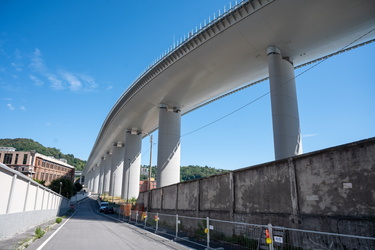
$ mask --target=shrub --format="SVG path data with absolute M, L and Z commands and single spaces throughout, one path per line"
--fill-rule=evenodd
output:
M 41 228 L 42 227 L 37 227 L 35 231 L 35 235 L 38 239 L 42 237 L 45 233 Z
M 62 222 L 62 218 L 56 218 L 56 223 L 61 223 Z

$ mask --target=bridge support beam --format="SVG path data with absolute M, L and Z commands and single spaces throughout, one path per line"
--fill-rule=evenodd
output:
M 111 166 L 110 187 L 110 196 L 119 197 L 121 197 L 122 187 L 122 183 L 124 164 L 124 153 L 125 155 L 123 143 L 118 142 L 113 149 L 112 154 L 113 154 L 112 159 Z
M 110 151 L 108 151 L 106 155 L 104 170 L 103 187 L 103 193 L 107 195 L 109 194 L 110 186 L 111 167 L 112 156 L 112 152 Z
M 92 191 L 93 189 L 94 178 L 93 177 L 93 171 L 92 169 L 89 173 L 89 190 Z
M 169 107 L 166 105 L 162 104 L 160 105 L 159 116 L 158 143 L 157 173 L 157 187 L 161 187 L 173 184 L 180 182 L 180 141 L 181 119 L 180 109 L 175 107 Z
M 100 171 L 99 164 L 95 165 L 95 168 L 93 174 L 94 181 L 93 182 L 93 190 L 91 190 L 95 193 L 98 193 L 99 191 L 99 187 Z
M 105 170 L 105 166 L 106 162 L 105 163 L 106 158 L 104 157 L 102 157 L 99 168 L 99 187 L 98 192 L 99 194 L 103 194 L 104 175 Z
M 269 46 L 267 50 L 271 100 L 273 127 L 274 141 L 275 159 L 277 160 L 294 156 L 302 153 L 302 142 L 300 133 L 300 129 L 298 107 L 293 64 L 286 58 L 282 58 L 281 52 L 276 46 Z
M 125 136 L 125 147 L 124 166 L 124 170 L 122 184 L 122 191 L 121 195 L 122 199 L 128 200 L 132 198 L 138 198 L 139 192 L 140 169 L 141 159 L 141 153 L 142 137 L 141 132 L 134 130 L 127 130 Z
M 90 171 L 85 175 L 84 182 L 85 187 L 89 189 L 90 191 L 91 189 L 91 171 Z

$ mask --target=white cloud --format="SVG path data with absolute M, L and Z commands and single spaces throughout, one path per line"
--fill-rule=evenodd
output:
M 20 110 L 22 111 L 26 111 L 26 110 L 25 106 L 20 106 Z
M 44 84 L 44 82 L 38 78 L 33 75 L 29 75 L 29 77 L 34 83 L 34 85 L 39 86 L 45 85 Z
M 66 72 L 61 72 L 62 77 L 67 81 L 69 85 L 69 89 L 73 91 L 76 91 L 81 89 L 82 85 L 81 81 L 74 75 L 72 73 Z
M 63 82 L 56 76 L 52 74 L 49 74 L 46 76 L 49 82 L 51 83 L 51 87 L 56 90 L 60 90 L 64 89 Z
M 95 82 L 94 78 L 88 75 L 84 74 L 78 74 L 78 78 L 79 76 L 81 80 L 82 79 L 85 83 L 86 88 L 87 87 L 86 89 L 93 89 L 97 88 L 98 84 Z
M 68 88 L 72 91 L 77 91 L 81 90 L 88 91 L 95 89 L 98 86 L 93 77 L 85 74 L 80 74 L 74 73 L 67 71 L 62 71 L 54 72 L 48 69 L 42 57 L 41 51 L 37 47 L 31 57 L 31 62 L 29 66 L 33 71 L 41 76 L 51 83 L 51 88 L 58 90 L 62 90 Z M 37 87 L 43 85 L 43 79 L 34 75 L 30 75 L 29 77 Z
M 22 71 L 21 65 L 13 62 L 11 64 L 14 68 L 15 70 L 19 72 Z
M 32 69 L 41 74 L 46 74 L 47 69 L 42 58 L 42 56 L 41 52 L 37 47 L 32 55 L 30 66 Z
M 12 104 L 7 104 L 7 108 L 8 106 L 9 110 L 14 111 L 15 108 L 14 108 Z

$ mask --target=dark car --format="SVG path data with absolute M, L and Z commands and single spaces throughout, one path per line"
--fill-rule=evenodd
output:
M 107 207 L 104 209 L 104 213 L 107 214 L 114 214 L 114 210 L 113 207 Z

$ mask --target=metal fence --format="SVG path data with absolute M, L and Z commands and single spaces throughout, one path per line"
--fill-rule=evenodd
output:
M 119 211 L 119 218 L 127 222 L 165 236 L 176 241 L 180 242 L 184 241 L 198 249 L 291 249 L 291 250 L 304 249 L 375 249 L 375 238 L 313 231 L 287 228 L 270 225 L 260 225 L 237 222 L 219 220 L 208 218 L 201 218 L 176 215 L 153 213 L 141 211 L 133 211 L 127 216 L 124 215 L 123 211 Z

